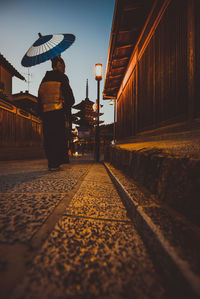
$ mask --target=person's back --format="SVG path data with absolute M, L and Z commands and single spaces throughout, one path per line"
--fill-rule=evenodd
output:
M 69 84 L 68 77 L 64 74 L 65 70 L 65 66 L 64 62 L 60 57 L 56 57 L 56 58 L 52 60 L 53 71 L 47 71 L 40 85 L 38 93 L 39 105 L 39 113 L 43 122 L 43 126 L 44 144 L 45 151 L 48 162 L 49 169 L 56 169 L 60 165 L 68 161 L 67 150 L 67 145 L 65 126 L 65 122 L 70 123 L 71 106 L 75 103 L 73 93 Z

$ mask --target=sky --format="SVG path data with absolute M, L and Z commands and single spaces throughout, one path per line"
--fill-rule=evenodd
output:
M 75 98 L 75 105 L 85 99 L 86 95 L 86 81 L 88 78 L 89 88 L 89 99 L 94 102 L 97 97 L 97 83 L 95 80 L 95 63 L 102 63 L 103 67 L 103 78 L 100 84 L 100 103 L 103 104 L 101 120 L 104 120 L 104 124 L 108 124 L 113 122 L 114 108 L 110 105 L 108 100 L 103 100 L 102 96 L 111 31 L 115 0 L 36 0 L 32 1 L 24 0 L 0 0 L 0 52 L 16 69 L 20 73 L 28 80 L 28 68 L 21 66 L 21 60 L 29 48 L 38 38 L 39 31 L 43 35 L 62 33 L 70 33 L 75 35 L 76 39 L 72 46 L 65 51 L 61 55 L 66 64 L 66 75 L 68 76 Z M 30 75 L 29 92 L 37 97 L 39 85 L 46 71 L 51 70 L 51 62 L 49 61 L 29 68 Z M 28 83 L 15 77 L 13 79 L 13 93 L 28 90 Z M 73 109 L 72 113 L 78 112 Z

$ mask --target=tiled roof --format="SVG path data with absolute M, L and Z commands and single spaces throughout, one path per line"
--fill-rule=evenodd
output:
M 15 76 L 22 80 L 26 80 L 25 79 L 11 64 L 11 63 L 8 62 L 4 56 L 0 53 L 0 66 L 2 66 L 14 76 Z
M 116 0 L 112 26 L 111 33 L 108 55 L 106 71 L 106 75 L 104 83 L 104 88 L 103 95 L 104 99 L 109 98 L 116 98 L 130 59 L 139 36 L 144 25 L 150 9 L 152 6 L 153 0 Z

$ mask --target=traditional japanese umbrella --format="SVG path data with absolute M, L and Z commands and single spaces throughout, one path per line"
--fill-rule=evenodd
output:
M 39 37 L 29 49 L 24 56 L 21 62 L 21 64 L 25 67 L 30 67 L 41 63 L 51 59 L 57 56 L 71 46 L 75 39 L 75 36 L 72 34 L 61 34 L 47 35 L 43 36 L 39 33 L 38 32 Z

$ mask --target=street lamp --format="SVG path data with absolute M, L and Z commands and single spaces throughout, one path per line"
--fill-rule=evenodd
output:
M 99 127 L 99 108 L 100 88 L 100 82 L 102 79 L 102 64 L 98 63 L 99 64 L 95 64 L 95 80 L 97 80 L 97 119 L 95 139 L 96 139 L 96 153 L 95 151 L 96 157 L 96 162 L 99 162 L 100 154 L 100 144 Z

